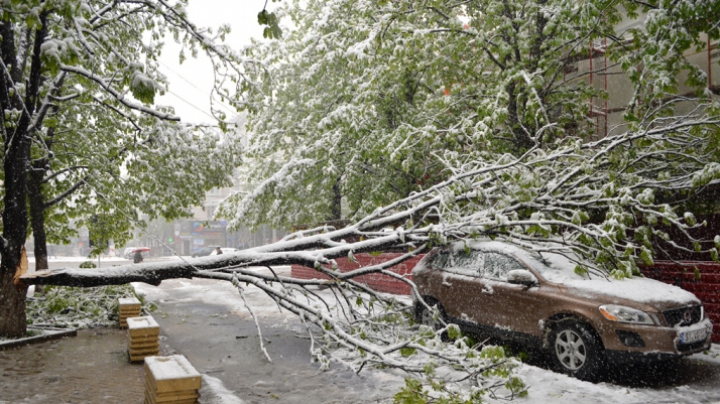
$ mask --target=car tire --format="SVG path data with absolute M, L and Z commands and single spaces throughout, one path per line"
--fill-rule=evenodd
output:
M 571 320 L 565 320 L 554 326 L 549 335 L 549 345 L 550 354 L 557 370 L 558 371 L 579 379 L 590 381 L 596 380 L 604 368 L 606 363 L 604 349 L 599 338 L 590 325 Z

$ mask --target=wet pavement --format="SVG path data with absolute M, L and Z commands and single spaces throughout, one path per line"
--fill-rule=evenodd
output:
M 129 364 L 127 357 L 127 346 L 126 331 L 118 329 L 81 330 L 76 337 L 66 337 L 59 339 L 0 351 L 0 404 L 29 403 L 34 404 L 53 403 L 91 404 L 98 403 L 142 403 L 144 395 L 144 373 L 142 364 Z

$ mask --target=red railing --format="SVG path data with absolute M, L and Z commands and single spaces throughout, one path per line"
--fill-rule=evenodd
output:
M 400 294 L 409 295 L 412 291 L 409 285 L 401 280 L 379 273 L 373 273 L 355 278 L 356 281 L 363 283 L 374 290 L 387 293 Z M 402 255 L 401 253 L 383 253 L 378 255 L 366 253 L 354 254 L 355 262 L 351 262 L 345 257 L 336 259 L 339 270 L 344 273 L 367 266 L 374 265 L 396 258 Z M 311 268 L 298 265 L 292 265 L 291 270 L 291 276 L 300 279 L 328 279 L 330 278 Z M 388 269 L 412 281 L 412 276 L 411 271 L 417 263 L 424 255 L 419 255 L 392 267 Z

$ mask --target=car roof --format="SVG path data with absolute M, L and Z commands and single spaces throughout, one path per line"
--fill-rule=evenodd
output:
M 700 303 L 695 295 L 676 286 L 640 276 L 624 279 L 615 279 L 610 277 L 592 276 L 576 272 L 574 267 L 585 262 L 567 247 L 551 243 L 534 245 L 532 250 L 508 243 L 496 241 L 460 241 L 442 249 L 453 251 L 462 251 L 467 249 L 505 253 L 520 259 L 537 271 L 545 280 L 557 284 L 561 284 L 568 288 L 569 293 L 582 297 L 596 299 L 597 295 L 611 296 L 632 301 L 644 303 L 662 302 L 675 305 L 679 304 Z

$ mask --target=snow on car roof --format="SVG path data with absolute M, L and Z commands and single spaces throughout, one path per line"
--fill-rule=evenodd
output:
M 452 244 L 453 251 L 465 250 L 466 246 L 475 250 L 495 251 L 515 256 L 534 268 L 547 281 L 568 287 L 568 292 L 581 297 L 593 298 L 599 295 L 630 300 L 643 303 L 661 302 L 683 304 L 699 304 L 700 302 L 694 294 L 675 286 L 651 279 L 637 276 L 629 279 L 619 279 L 600 277 L 593 277 L 575 272 L 576 266 L 584 261 L 568 249 L 556 244 L 538 245 L 538 250 L 528 250 L 515 245 L 497 241 L 474 241 L 469 243 L 459 242 Z

